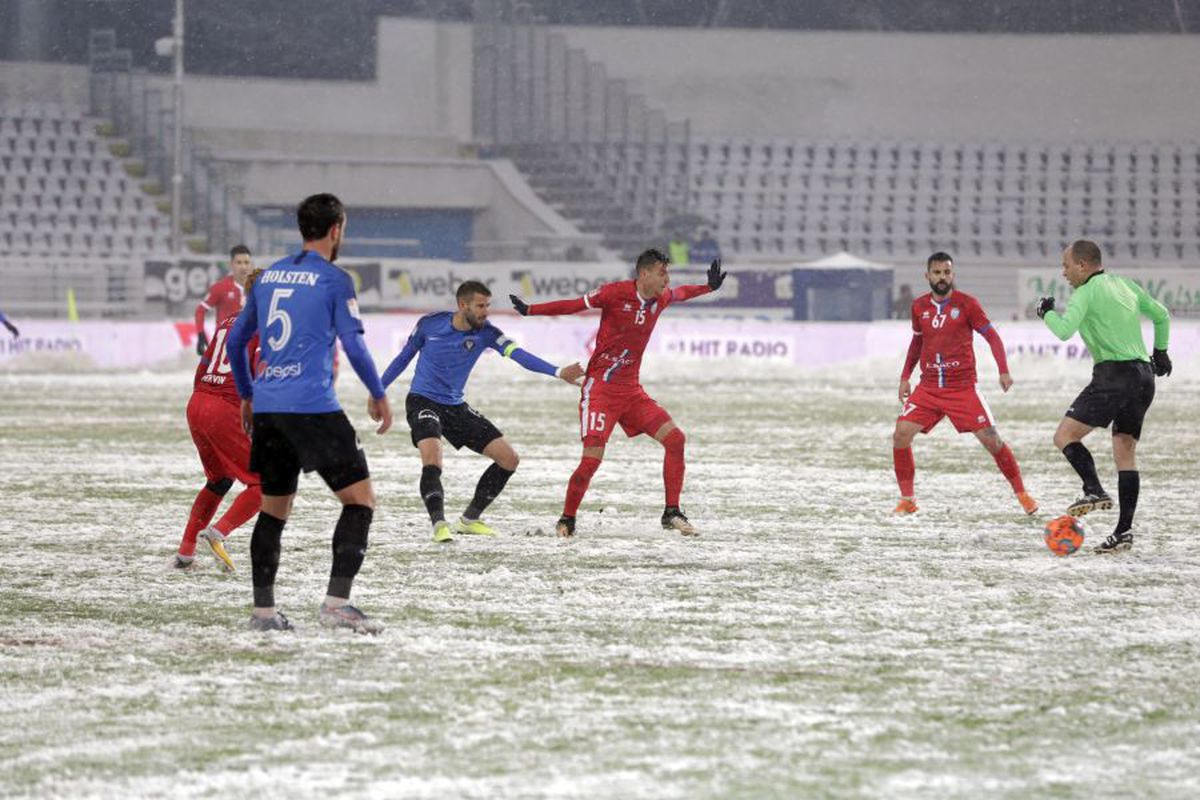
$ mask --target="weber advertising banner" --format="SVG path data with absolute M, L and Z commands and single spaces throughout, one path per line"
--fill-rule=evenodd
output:
M 580 297 L 606 283 L 632 278 L 634 269 L 625 263 L 537 262 L 503 262 L 467 263 L 425 259 L 339 259 L 337 264 L 353 276 L 363 311 L 431 311 L 453 309 L 455 289 L 466 280 L 479 280 L 491 289 L 496 307 L 506 308 L 508 294 L 516 294 L 533 303 Z M 145 261 L 145 298 L 152 313 L 160 307 L 164 316 L 179 319 L 189 319 L 211 285 L 227 273 L 227 259 L 213 256 L 196 256 L 176 261 L 161 259 Z M 791 273 L 774 270 L 727 269 L 728 276 L 720 292 L 689 301 L 688 311 L 750 313 L 767 318 L 788 318 L 791 314 Z M 706 283 L 706 267 L 673 268 L 673 284 Z M 253 255 L 255 266 L 267 267 L 281 257 Z
M 1113 270 L 1118 274 L 1136 281 L 1153 297 L 1167 307 L 1174 317 L 1200 317 L 1200 270 L 1173 268 L 1157 269 Z M 1039 299 L 1044 296 L 1055 296 L 1058 307 L 1065 307 L 1073 289 L 1061 274 L 1061 269 L 1018 269 L 1018 301 L 1026 318 L 1037 318 L 1034 310 Z

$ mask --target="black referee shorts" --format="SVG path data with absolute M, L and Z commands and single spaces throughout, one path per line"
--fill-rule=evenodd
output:
M 1111 424 L 1113 434 L 1128 434 L 1136 440 L 1140 438 L 1144 417 L 1155 396 L 1155 382 L 1151 363 L 1143 361 L 1113 361 L 1099 363 L 1094 366 L 1092 380 L 1066 411 L 1066 416 L 1093 427 L 1104 428 Z
M 317 414 L 255 413 L 250 459 L 251 469 L 261 475 L 263 495 L 280 496 L 293 494 L 297 491 L 299 473 L 316 471 L 334 493 L 369 477 L 367 462 L 356 432 L 342 411 Z
M 423 439 L 444 437 L 456 450 L 465 446 L 479 454 L 493 441 L 503 435 L 495 425 L 465 402 L 457 405 L 446 405 L 411 392 L 406 399 L 406 414 L 414 446 Z

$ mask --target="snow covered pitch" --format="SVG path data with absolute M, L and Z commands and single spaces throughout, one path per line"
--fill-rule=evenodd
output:
M 379 638 L 317 628 L 315 614 L 328 572 L 336 503 L 316 477 L 306 478 L 285 541 L 277 596 L 299 630 L 292 636 L 246 631 L 251 603 L 247 525 L 229 543 L 241 571 L 227 578 L 200 552 L 205 569 L 177 575 L 166 570 L 202 475 L 183 420 L 190 373 L 0 375 L 0 795 L 42 797 L 924 797 L 1193 797 L 1200 794 L 1200 525 L 1196 371 L 1182 364 L 1159 387 L 1140 450 L 1142 490 L 1134 550 L 1122 556 L 1052 556 L 1040 528 L 1078 493 L 1078 483 L 1051 443 L 1053 427 L 1088 375 L 1088 365 L 1014 358 L 1015 389 L 1001 396 L 990 362 L 981 363 L 982 386 L 1043 513 L 1026 519 L 986 451 L 945 424 L 915 443 L 919 515 L 895 520 L 890 435 L 896 414 L 896 362 L 809 373 L 778 366 L 764 372 L 650 361 L 645 383 L 689 435 L 684 508 L 703 534 L 691 540 L 661 531 L 661 447 L 616 435 L 580 513 L 578 538 L 564 542 L 551 536 L 567 477 L 578 460 L 576 399 L 569 388 L 486 358 L 471 381 L 469 399 L 506 433 L 524 461 L 487 517 L 503 535 L 436 547 L 417 494 L 418 459 L 402 419 L 383 439 L 369 432 L 362 390 L 344 375 L 341 395 L 364 439 L 380 502 L 354 600 L 388 625 Z M 447 512 L 461 511 L 486 461 L 463 453 L 447 455 Z M 1103 433 L 1088 439 L 1111 493 L 1116 488 L 1108 441 Z M 1095 515 L 1096 533 L 1109 531 L 1116 511 Z M 390 397 L 402 415 L 405 378 Z

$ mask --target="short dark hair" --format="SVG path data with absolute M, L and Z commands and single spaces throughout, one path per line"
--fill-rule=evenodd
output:
M 323 239 L 333 226 L 341 223 L 345 217 L 345 209 L 340 200 L 333 194 L 322 193 L 309 196 L 300 203 L 297 209 L 297 221 L 300 233 L 305 242 Z
M 639 273 L 659 263 L 669 265 L 670 261 L 669 257 L 659 250 L 651 248 L 644 251 L 638 256 L 636 263 L 636 271 Z
M 250 249 L 244 244 L 238 244 L 231 248 L 229 256 L 231 260 L 240 255 L 252 256 Z
M 1073 242 L 1070 248 L 1072 257 L 1077 262 L 1092 266 L 1098 267 L 1102 266 L 1102 253 L 1100 247 L 1094 242 L 1087 240 L 1078 240 Z
M 954 261 L 950 254 L 943 251 L 937 251 L 930 255 L 927 261 L 927 270 L 936 262 L 947 262 L 953 264 Z
M 493 296 L 490 290 L 483 282 L 476 280 L 467 280 L 460 285 L 456 291 L 456 300 L 461 301 L 468 300 L 476 294 L 480 294 L 489 297 Z

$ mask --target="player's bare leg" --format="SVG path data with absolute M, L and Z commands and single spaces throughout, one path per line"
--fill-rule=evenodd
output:
M 667 421 L 655 432 L 654 438 L 664 446 L 663 474 L 665 494 L 665 506 L 661 521 L 664 529 L 677 531 L 686 536 L 698 535 L 697 531 L 680 509 L 679 503 L 685 472 L 685 450 L 686 438 L 683 432 L 671 421 Z
M 455 532 L 460 534 L 494 536 L 494 530 L 480 519 L 483 512 L 501 492 L 519 464 L 520 458 L 504 437 L 498 437 L 492 441 L 482 450 L 482 454 L 494 461 L 480 477 L 472 500 L 455 526 Z
M 893 512 L 897 514 L 911 514 L 918 510 L 915 500 L 914 490 L 915 464 L 911 446 L 914 438 L 922 430 L 921 425 L 911 421 L 897 420 L 893 435 L 893 451 L 894 469 L 899 487 L 901 497 Z
M 585 446 L 582 451 L 581 460 L 569 479 L 563 513 L 556 524 L 556 534 L 561 537 L 572 537 L 575 532 L 575 518 L 578 507 L 582 501 L 592 478 L 602 461 L 605 450 L 604 446 Z
M 422 460 L 422 470 L 419 487 L 421 497 L 429 515 L 433 529 L 433 540 L 440 543 L 453 541 L 451 529 L 445 519 L 444 508 L 444 493 L 441 480 L 443 451 L 440 437 L 429 437 L 418 441 L 417 446 Z
M 1118 472 L 1119 519 L 1113 533 L 1094 549 L 1098 553 L 1113 553 L 1128 550 L 1132 547 L 1133 539 L 1132 525 L 1140 490 L 1140 477 L 1136 463 L 1136 452 L 1137 440 L 1128 434 L 1114 433 L 1112 438 L 1114 459 Z
M 1002 439 L 994 426 L 989 426 L 973 432 L 976 437 L 993 457 L 998 467 L 1011 486 L 1022 508 L 1026 514 L 1033 515 L 1038 509 L 1038 504 L 1028 493 L 1025 489 L 1018 464 L 1011 450 Z
M 252 629 L 261 631 L 280 630 L 289 630 L 293 627 L 286 618 L 277 611 L 274 596 L 274 586 L 280 558 L 282 532 L 291 511 L 295 494 L 283 495 L 263 495 L 261 509 L 250 542 L 252 579 L 254 590 L 254 609 L 250 624 Z
M 1083 496 L 1072 503 L 1067 509 L 1067 513 L 1073 516 L 1082 516 L 1092 511 L 1110 509 L 1113 505 L 1111 497 L 1104 490 L 1099 480 L 1093 458 L 1089 450 L 1082 444 L 1082 440 L 1094 428 L 1070 417 L 1063 417 L 1054 435 L 1054 444 L 1063 454 L 1080 477 L 1083 483 Z

